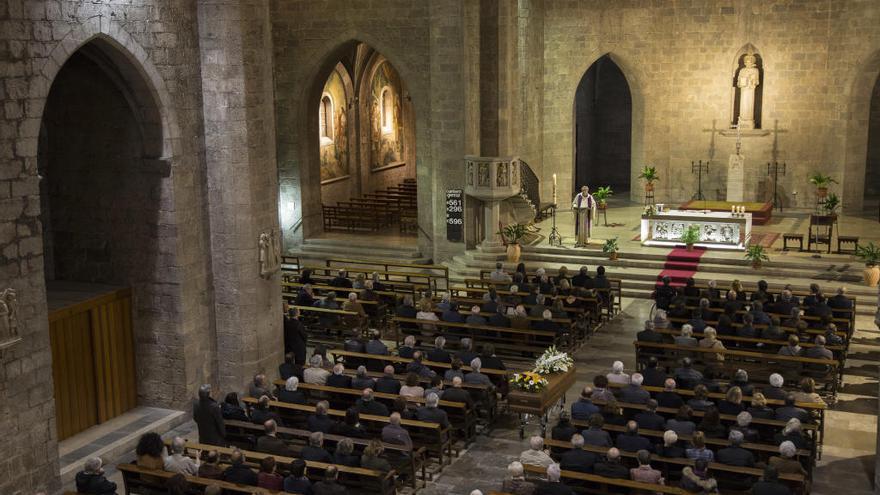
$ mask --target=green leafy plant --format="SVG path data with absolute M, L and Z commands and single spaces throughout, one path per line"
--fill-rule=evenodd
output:
M 525 225 L 517 224 L 510 224 L 503 228 L 500 234 L 502 237 L 505 244 L 514 244 L 518 243 L 520 239 L 524 237 L 526 233 L 526 229 Z
M 836 193 L 829 193 L 828 195 L 821 204 L 823 209 L 827 215 L 835 215 L 836 211 L 840 206 L 840 200 Z
M 877 265 L 880 260 L 880 247 L 876 246 L 872 241 L 868 244 L 863 246 L 857 245 L 855 252 L 856 256 L 866 263 L 866 265 L 871 266 Z
M 618 239 L 616 236 L 615 238 L 606 240 L 602 248 L 603 253 L 608 253 L 608 254 L 620 251 L 619 250 Z
M 594 198 L 600 205 L 604 205 L 609 197 L 613 195 L 613 191 L 610 186 L 601 186 L 592 194 Z
M 826 175 L 820 172 L 813 172 L 809 177 L 809 182 L 814 185 L 818 188 L 825 188 L 829 187 L 831 183 L 838 184 L 838 182 L 829 175 Z
M 695 225 L 691 225 L 682 233 L 681 240 L 683 242 L 687 245 L 692 245 L 698 241 L 699 241 L 700 237 L 699 227 Z
M 744 258 L 749 260 L 752 262 L 752 266 L 756 268 L 760 267 L 762 263 L 766 261 L 770 261 L 769 256 L 767 255 L 764 247 L 760 245 L 749 244 L 745 253 Z
M 638 178 L 644 179 L 647 184 L 652 184 L 657 181 L 659 181 L 659 176 L 656 170 L 656 167 L 646 165 L 643 169 Z

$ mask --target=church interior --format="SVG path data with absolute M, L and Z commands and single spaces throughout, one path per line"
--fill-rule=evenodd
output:
M 526 495 L 586 493 L 880 494 L 880 1 L 864 0 L 0 0 L 0 431 L 5 433 L 0 494 L 403 494 Z

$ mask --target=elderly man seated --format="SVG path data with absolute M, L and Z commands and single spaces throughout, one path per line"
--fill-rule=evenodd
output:
M 620 452 L 617 448 L 612 447 L 608 450 L 604 460 L 597 463 L 594 467 L 594 473 L 601 476 L 619 479 L 629 479 L 630 475 L 629 470 L 621 463 Z
M 592 403 L 591 397 L 593 393 L 593 389 L 589 386 L 585 386 L 582 390 L 579 399 L 571 404 L 571 417 L 576 420 L 588 421 L 592 414 L 599 413 L 600 411 L 599 407 Z
M 648 320 L 644 322 L 644 330 L 637 332 L 636 336 L 638 341 L 642 342 L 646 342 L 661 343 L 664 341 L 664 335 L 655 331 L 655 324 L 652 320 Z
M 650 463 L 651 459 L 651 454 L 646 450 L 639 450 L 637 453 L 638 467 L 630 469 L 630 476 L 633 481 L 657 484 L 664 484 L 664 480 L 661 472 L 651 467 Z
M 626 425 L 626 431 L 618 435 L 616 443 L 617 448 L 624 451 L 635 452 L 642 450 L 653 451 L 653 447 L 650 440 L 647 438 L 639 435 L 638 431 L 639 425 L 635 421 L 629 420 Z
M 754 467 L 755 463 L 755 459 L 753 453 L 741 446 L 744 441 L 744 436 L 741 431 L 732 430 L 729 435 L 730 446 L 718 450 L 715 458 L 717 462 L 728 465 L 742 467 Z
M 587 473 L 592 473 L 594 464 L 598 461 L 598 456 L 590 451 L 584 450 L 585 441 L 583 436 L 577 433 L 572 435 L 570 440 L 571 444 L 571 449 L 563 453 L 560 458 L 560 465 L 562 469 Z
M 529 441 L 530 448 L 522 452 L 519 459 L 522 464 L 533 465 L 538 465 L 546 468 L 555 462 L 544 449 L 544 442 L 542 436 L 532 436 Z
M 407 430 L 401 426 L 401 416 L 399 412 L 395 412 L 390 415 L 388 424 L 383 428 L 381 436 L 382 441 L 391 444 L 404 446 L 409 450 L 411 450 L 413 445 L 411 438 Z
M 518 461 L 513 461 L 508 466 L 508 471 L 509 477 L 503 481 L 502 488 L 502 492 L 514 495 L 532 495 L 535 489 L 535 485 L 525 479 L 523 465 Z
M 613 384 L 628 385 L 630 382 L 630 376 L 624 372 L 624 365 L 622 361 L 614 361 L 612 365 L 612 371 L 606 375 L 609 383 Z
M 650 393 L 642 388 L 643 379 L 643 375 L 639 373 L 633 373 L 630 379 L 630 383 L 619 390 L 618 394 L 619 400 L 626 403 L 645 404 L 650 398 Z
M 561 481 L 561 470 L 559 464 L 552 464 L 547 467 L 547 482 L 541 482 L 536 488 L 535 495 L 574 495 L 575 492 Z
M 481 374 L 482 362 L 480 358 L 474 358 L 470 363 L 472 371 L 464 375 L 464 382 L 470 384 L 477 384 L 490 386 L 492 384 L 488 376 L 482 373 Z
M 106 479 L 102 465 L 103 461 L 97 457 L 88 458 L 85 463 L 83 471 L 78 472 L 75 478 L 77 493 L 92 495 L 116 495 L 117 484 Z
M 389 412 L 387 407 L 383 404 L 374 400 L 374 391 L 370 388 L 365 388 L 362 392 L 362 396 L 356 401 L 356 407 L 359 413 L 380 416 L 388 416 Z
M 438 407 L 439 401 L 438 395 L 434 393 L 430 393 L 426 397 L 424 406 L 418 408 L 416 412 L 416 416 L 418 420 L 423 421 L 436 423 L 441 425 L 441 427 L 446 428 L 450 426 L 448 419 L 447 413 Z

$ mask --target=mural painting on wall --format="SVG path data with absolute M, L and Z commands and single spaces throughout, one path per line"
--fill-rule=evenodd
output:
M 371 166 L 375 169 L 403 160 L 403 134 L 401 100 L 401 87 L 399 75 L 389 63 L 385 62 L 380 65 L 375 72 L 371 86 L 372 99 L 370 120 L 371 124 Z
M 321 180 L 326 181 L 348 176 L 349 170 L 347 123 L 347 100 L 342 79 L 337 71 L 333 71 L 326 82 L 319 106 L 320 148 Z

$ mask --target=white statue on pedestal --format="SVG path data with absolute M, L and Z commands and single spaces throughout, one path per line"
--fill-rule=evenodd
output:
M 274 230 L 261 233 L 259 240 L 259 252 L 260 274 L 262 278 L 268 279 L 280 269 L 280 249 L 279 240 Z
M 748 53 L 743 57 L 744 67 L 740 69 L 737 79 L 737 86 L 740 92 L 739 109 L 737 123 L 738 129 L 755 129 L 754 113 L 755 97 L 755 91 L 760 83 L 760 70 L 756 65 L 756 58 L 754 54 Z

